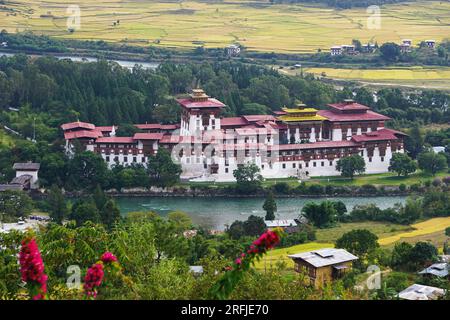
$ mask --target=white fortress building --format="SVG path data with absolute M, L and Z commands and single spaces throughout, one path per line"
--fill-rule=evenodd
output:
M 177 99 L 181 109 L 181 124 L 174 125 L 152 124 L 140 124 L 134 125 L 142 131 L 131 137 L 115 137 L 117 126 L 105 127 L 79 121 L 62 125 L 66 142 L 66 150 L 70 155 L 76 143 L 87 150 L 100 154 L 109 166 L 140 164 L 146 166 L 149 158 L 157 153 L 160 147 L 170 151 L 173 159 L 182 165 L 182 179 L 194 181 L 234 181 L 233 172 L 239 164 L 254 163 L 259 167 L 264 178 L 279 178 L 294 177 L 305 179 L 311 176 L 332 176 L 341 174 L 336 169 L 337 160 L 355 154 L 361 155 L 366 163 L 366 173 L 380 173 L 387 172 L 393 152 L 404 152 L 403 140 L 405 134 L 385 127 L 385 122 L 391 118 L 374 112 L 368 107 L 349 100 L 340 103 L 328 105 L 328 110 L 319 110 L 299 104 L 291 108 L 283 108 L 272 115 L 247 115 L 236 117 L 221 117 L 221 112 L 225 105 L 221 102 L 208 96 L 200 89 L 194 89 L 188 97 Z

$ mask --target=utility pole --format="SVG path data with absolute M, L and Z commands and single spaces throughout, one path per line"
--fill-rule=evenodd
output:
M 33 142 L 36 142 L 36 117 L 33 117 Z

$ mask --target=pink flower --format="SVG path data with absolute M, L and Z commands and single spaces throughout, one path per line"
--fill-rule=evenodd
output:
M 237 258 L 235 261 L 236 264 L 239 265 L 243 262 L 242 261 L 240 258 Z
M 22 280 L 28 284 L 33 292 L 33 299 L 36 300 L 44 299 L 47 292 L 47 281 L 48 277 L 44 272 L 44 264 L 42 259 L 35 239 L 27 239 L 22 242 L 22 246 L 19 255 L 19 259 L 21 276 Z
M 105 263 L 116 262 L 118 260 L 116 256 L 110 252 L 105 252 L 101 257 L 101 261 L 103 261 Z
M 97 294 L 97 288 L 101 286 L 104 275 L 103 264 L 101 263 L 96 263 L 89 268 L 86 274 L 84 281 L 84 288 L 87 296 L 91 296 L 95 298 Z

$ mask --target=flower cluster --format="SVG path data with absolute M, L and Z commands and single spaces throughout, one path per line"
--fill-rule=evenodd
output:
M 270 249 L 274 247 L 280 241 L 280 237 L 278 233 L 275 231 L 268 230 L 256 240 L 253 243 L 247 253 L 264 253 L 265 251 Z
M 99 262 L 100 263 L 96 263 L 90 267 L 87 271 L 84 281 L 84 289 L 86 293 L 87 296 L 90 297 L 95 298 L 97 295 L 97 289 L 102 283 L 103 278 L 104 276 L 103 263 Z
M 105 252 L 101 257 L 101 261 L 105 263 L 117 262 L 118 261 L 116 256 L 110 252 Z
M 48 277 L 44 272 L 44 264 L 39 250 L 36 242 L 34 238 L 32 239 L 27 239 L 23 240 L 19 256 L 20 270 L 23 281 L 27 283 L 31 295 L 34 300 L 40 300 L 46 298 L 47 288 L 47 281 Z

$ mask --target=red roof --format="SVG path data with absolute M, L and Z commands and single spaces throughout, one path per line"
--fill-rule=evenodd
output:
M 183 99 L 177 99 L 177 102 L 184 107 L 189 109 L 206 108 L 222 108 L 226 106 L 221 102 L 216 99 L 212 98 L 208 98 L 208 100 L 204 101 L 193 101 L 189 98 L 185 98 Z
M 242 117 L 231 117 L 227 118 L 222 118 L 221 121 L 221 126 L 242 126 L 247 124 L 247 121 Z
M 133 138 L 136 140 L 161 140 L 161 139 L 164 135 L 164 133 L 136 133 Z
M 352 140 L 356 142 L 368 142 L 372 141 L 393 140 L 397 140 L 399 137 L 396 135 L 404 135 L 404 134 L 398 131 L 393 130 L 384 128 L 386 129 L 382 129 L 368 133 L 367 133 L 360 135 L 352 136 Z
M 118 126 L 97 126 L 94 128 L 102 132 L 111 132 L 113 131 L 113 127 L 116 129 L 119 127 L 116 127 Z
M 135 143 L 135 140 L 131 137 L 101 137 L 96 140 L 96 143 L 109 143 L 113 144 L 115 143 L 124 144 Z
M 330 110 L 318 110 L 318 114 L 327 118 L 330 122 L 345 121 L 381 121 L 390 120 L 390 118 L 386 116 L 380 114 L 369 110 L 364 113 L 346 114 L 336 113 Z
M 369 110 L 370 108 L 364 105 L 354 102 L 346 103 L 348 102 L 342 102 L 340 103 L 332 104 L 328 104 L 328 106 L 330 106 L 332 108 L 344 111 L 349 110 L 355 110 L 353 111 L 360 110 Z
M 267 121 L 275 121 L 276 119 L 274 116 L 270 115 L 244 115 L 243 118 L 249 122 Z
M 92 130 L 95 130 L 95 125 L 89 123 L 77 121 L 77 122 L 68 123 L 61 125 L 61 127 L 64 131 L 73 129 L 80 128 Z
M 136 124 L 135 127 L 136 127 L 143 130 L 150 130 L 154 129 L 169 130 L 174 130 L 178 128 L 178 125 L 176 124 L 170 124 L 166 125 L 160 124 Z
M 64 136 L 66 140 L 76 139 L 81 138 L 94 138 L 102 137 L 102 133 L 100 131 L 92 130 L 79 130 L 81 131 L 65 132 L 64 131 Z
M 281 150 L 290 150 L 309 149 L 332 148 L 354 147 L 358 147 L 359 145 L 353 141 L 349 140 L 351 141 L 343 140 L 345 141 L 321 141 L 313 143 L 293 144 L 282 144 L 278 145 L 278 149 Z M 277 146 L 272 147 L 276 149 Z

